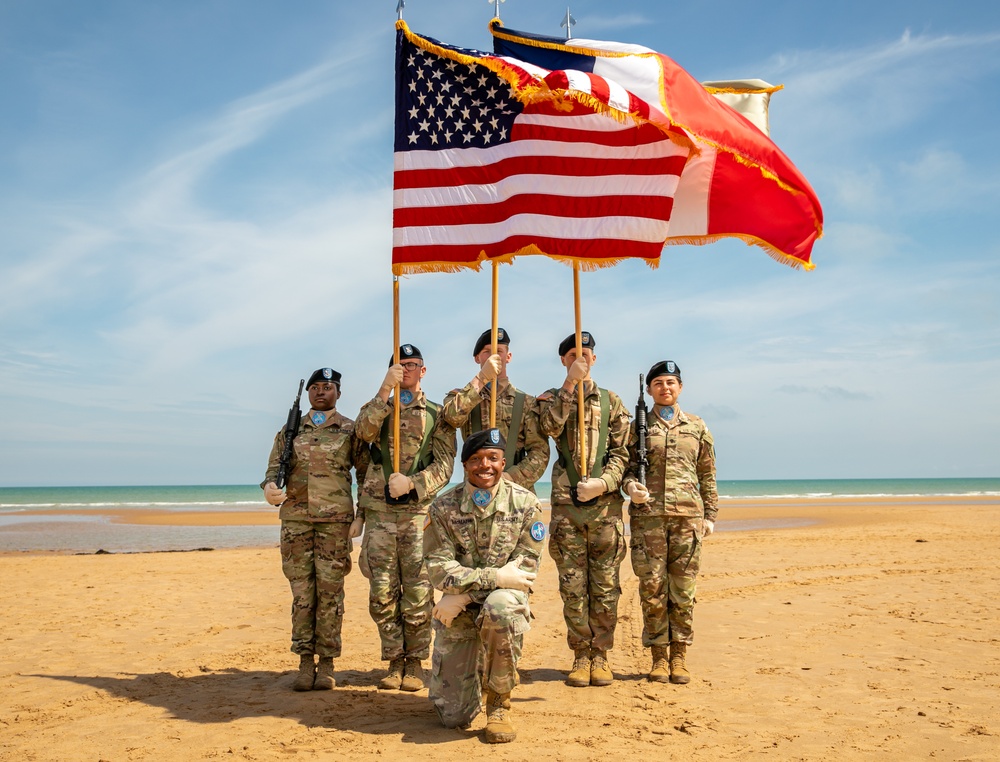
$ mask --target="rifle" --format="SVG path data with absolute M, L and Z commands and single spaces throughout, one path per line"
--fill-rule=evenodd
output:
M 275 482 L 276 486 L 280 489 L 285 488 L 290 468 L 290 463 L 293 451 L 293 442 L 299 431 L 301 420 L 300 400 L 305 381 L 300 379 L 298 390 L 294 401 L 289 411 L 284 431 L 284 445 Z
M 637 445 L 636 451 L 638 464 L 638 478 L 640 483 L 645 486 L 648 463 L 646 440 L 647 434 L 647 416 L 648 410 L 644 396 L 644 374 L 639 373 L 639 398 L 635 410 Z

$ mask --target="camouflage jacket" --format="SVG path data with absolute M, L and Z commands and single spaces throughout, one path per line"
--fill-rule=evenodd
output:
M 403 514 L 425 513 L 432 499 L 448 482 L 453 472 L 457 449 L 454 429 L 438 414 L 427 452 L 433 461 L 425 469 L 409 474 L 423 442 L 427 412 L 427 398 L 421 390 L 409 404 L 400 409 L 400 437 L 402 441 L 399 462 L 401 472 L 410 475 L 414 483 L 418 498 L 418 502 L 397 506 L 385 504 L 385 490 L 386 482 L 382 465 L 372 460 L 359 492 L 359 510 L 363 515 L 367 510 Z M 360 409 L 355 427 L 357 437 L 379 449 L 383 422 L 387 426 L 390 458 L 395 444 L 392 420 L 393 400 L 387 403 L 377 396 Z M 387 470 L 392 471 L 391 459 Z
M 628 462 L 629 414 L 619 396 L 613 392 L 609 392 L 610 405 L 605 463 L 600 468 L 600 478 L 606 483 L 607 491 L 597 499 L 596 507 L 621 509 L 623 500 L 618 490 Z M 560 388 L 549 390 L 538 397 L 539 420 L 541 432 L 554 439 L 558 448 L 561 433 L 566 430 L 569 449 L 574 459 L 575 468 L 579 470 L 578 406 L 576 388 L 569 392 Z M 600 411 L 600 389 L 594 381 L 587 380 L 584 387 L 585 395 L 586 468 L 588 477 L 593 469 L 599 443 Z M 561 455 L 553 467 L 551 500 L 552 506 L 573 506 L 569 491 L 570 481 L 565 464 Z
M 425 565 L 432 585 L 446 594 L 470 593 L 474 602 L 481 603 L 496 587 L 496 570 L 514 558 L 528 558 L 531 566 L 537 570 L 544 544 L 545 531 L 540 504 L 534 493 L 516 484 L 501 479 L 493 499 L 487 506 L 481 508 L 473 502 L 471 496 L 474 489 L 467 481 L 448 490 L 435 499 L 431 505 L 423 539 Z
M 355 518 L 351 470 L 352 466 L 360 478 L 368 469 L 369 459 L 367 447 L 356 437 L 354 421 L 332 410 L 326 422 L 317 428 L 307 414 L 302 418 L 299 432 L 295 439 L 286 488 L 287 497 L 279 511 L 279 519 L 320 522 L 350 522 Z M 276 479 L 285 440 L 285 432 L 283 427 L 275 437 L 262 487 Z
M 504 473 L 509 479 L 529 489 L 543 475 L 549 459 L 549 443 L 539 430 L 535 398 L 525 393 L 520 428 L 517 434 L 514 462 L 507 462 Z M 486 386 L 478 393 L 471 382 L 463 388 L 451 391 L 445 397 L 441 413 L 450 426 L 462 430 L 464 441 L 472 432 L 472 416 L 479 416 L 479 430 L 489 428 L 490 387 Z M 509 431 L 512 421 L 515 396 L 518 390 L 507 379 L 501 379 L 497 391 L 496 424 L 506 439 L 510 439 Z
M 633 516 L 673 516 L 702 517 L 715 522 L 718 511 L 714 442 L 711 434 L 702 418 L 676 408 L 672 421 L 665 422 L 652 410 L 647 418 L 647 456 L 646 485 L 650 494 L 650 500 L 644 504 L 630 506 L 629 513 Z M 627 492 L 628 486 L 638 480 L 637 437 L 633 422 L 629 443 L 629 467 L 621 487 Z

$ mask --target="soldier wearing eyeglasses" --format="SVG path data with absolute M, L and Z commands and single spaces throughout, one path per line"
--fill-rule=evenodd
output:
M 423 527 L 429 504 L 450 479 L 456 454 L 456 431 L 439 416 L 440 406 L 428 400 L 420 387 L 427 370 L 421 351 L 413 344 L 403 344 L 399 350 L 400 363 L 391 364 L 375 397 L 360 409 L 356 426 L 357 435 L 370 446 L 371 462 L 359 493 L 359 516 L 351 532 L 360 535 L 364 531 L 359 567 L 369 582 L 369 611 L 380 632 L 382 660 L 389 662 L 387 673 L 378 686 L 383 689 L 419 690 L 424 687 L 422 662 L 430 653 L 433 590 L 423 565 Z M 398 405 L 400 416 L 399 443 L 395 439 L 392 410 Z M 399 448 L 399 471 L 393 471 L 393 452 Z M 396 385 L 400 388 L 398 400 L 391 396 Z

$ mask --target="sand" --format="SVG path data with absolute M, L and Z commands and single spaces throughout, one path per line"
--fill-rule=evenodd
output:
M 616 758 L 717 760 L 1000 759 L 1000 563 L 1000 500 L 951 499 L 725 501 L 720 529 L 780 521 L 794 526 L 719 532 L 706 542 L 696 615 L 696 644 L 688 651 L 693 680 L 688 686 L 649 683 L 635 576 L 625 560 L 617 645 L 610 657 L 618 679 L 608 688 L 569 688 L 562 682 L 570 662 L 553 564 L 546 558 L 532 604 L 537 617 L 527 637 L 513 706 L 519 737 L 513 744 L 489 746 L 482 740 L 483 714 L 469 731 L 441 729 L 425 695 L 376 690 L 382 672 L 376 631 L 366 611 L 367 583 L 355 569 L 348 578 L 344 655 L 336 663 L 337 688 L 331 692 L 293 693 L 290 688 L 298 658 L 288 651 L 289 593 L 276 548 L 83 556 L 30 554 L 0 555 L 0 760 L 408 759 L 582 760 Z

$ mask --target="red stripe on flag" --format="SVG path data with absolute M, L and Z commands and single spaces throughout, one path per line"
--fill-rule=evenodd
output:
M 504 159 L 483 167 L 459 167 L 448 169 L 401 170 L 396 172 L 394 178 L 394 189 L 429 188 L 473 184 L 492 184 L 514 175 L 554 175 L 593 178 L 608 175 L 633 175 L 650 176 L 679 175 L 684 168 L 686 157 L 670 156 L 653 159 L 585 159 L 577 157 L 559 157 L 532 156 Z
M 561 128 L 546 124 L 535 124 L 520 120 L 515 122 L 511 132 L 511 141 L 536 139 L 572 143 L 590 143 L 603 146 L 622 147 L 654 144 L 668 139 L 662 130 L 650 123 L 646 123 L 625 129 L 610 131 L 594 131 L 582 129 Z
M 435 206 L 400 208 L 394 210 L 393 220 L 395 229 L 439 225 L 488 224 L 504 221 L 517 214 L 531 214 L 550 215 L 563 218 L 617 217 L 644 218 L 669 221 L 674 198 L 658 196 L 617 196 L 569 197 L 558 195 L 532 194 L 521 194 L 505 201 L 491 204 L 479 204 L 463 206 Z
M 494 244 L 453 246 L 436 244 L 427 246 L 402 246 L 393 248 L 393 265 L 419 264 L 429 262 L 445 262 L 470 263 L 478 261 L 482 251 L 490 258 L 506 256 L 532 245 L 537 246 L 545 255 L 599 261 L 613 261 L 625 258 L 657 259 L 663 248 L 663 242 L 648 243 L 614 239 L 591 239 L 587 240 L 554 238 L 535 235 L 517 235 Z

